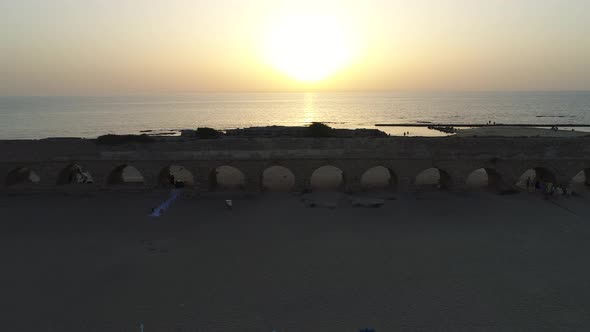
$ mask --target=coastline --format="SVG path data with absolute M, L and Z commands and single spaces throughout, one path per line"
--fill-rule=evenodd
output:
M 403 124 L 398 125 L 377 125 L 373 128 L 330 128 L 335 132 L 340 132 L 337 137 L 344 138 L 388 138 L 403 137 L 426 138 L 463 137 L 504 137 L 523 138 L 530 137 L 573 138 L 590 136 L 590 125 L 578 125 L 573 127 L 561 126 L 554 126 L 558 129 L 552 129 L 532 124 L 528 125 L 478 125 L 474 127 L 470 125 L 442 124 Z M 266 126 L 264 127 L 251 127 L 219 130 L 210 128 L 208 130 L 216 131 L 220 134 L 219 138 L 240 139 L 263 138 L 293 138 L 310 137 L 300 133 L 308 127 L 292 126 Z M 157 139 L 164 139 L 168 138 L 175 139 L 189 139 L 194 135 L 190 134 L 195 129 L 181 129 L 175 130 L 163 129 L 161 130 L 142 130 L 135 134 L 131 133 L 124 135 L 111 135 L 115 136 L 148 136 Z M 72 140 L 76 139 L 95 140 L 95 137 L 65 137 L 58 137 L 11 139 L 0 139 L 0 141 L 25 141 L 48 140 Z

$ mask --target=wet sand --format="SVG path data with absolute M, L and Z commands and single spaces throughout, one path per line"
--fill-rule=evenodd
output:
M 167 199 L 168 192 L 74 194 L 70 195 L 16 194 L 0 196 L 2 259 L 0 310 L 3 331 L 139 331 L 139 322 L 145 322 L 145 331 L 355 331 L 368 326 L 380 331 L 582 331 L 590 329 L 590 264 L 590 197 L 546 201 L 532 193 L 515 195 L 430 193 L 399 195 L 379 209 L 353 208 L 345 196 L 327 196 L 340 204 L 336 209 L 306 208 L 299 197 L 291 194 L 246 196 L 223 194 L 185 195 L 160 219 L 147 218 L 150 208 Z M 228 212 L 222 200 L 234 197 L 234 210 Z

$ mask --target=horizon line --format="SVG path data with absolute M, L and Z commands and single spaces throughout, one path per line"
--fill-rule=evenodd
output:
M 314 91 L 298 90 L 277 90 L 273 91 L 241 90 L 230 91 L 216 90 L 185 91 L 175 92 L 171 91 L 165 92 L 135 92 L 108 94 L 91 94 L 69 95 L 64 94 L 14 95 L 0 95 L 0 98 L 62 98 L 66 97 L 70 98 L 74 97 L 85 98 L 116 97 L 149 96 L 162 96 L 216 94 L 302 94 L 355 93 L 361 94 L 364 93 L 414 93 L 418 94 L 423 93 L 590 93 L 590 89 L 586 90 L 576 90 L 558 89 L 554 90 L 542 89 L 536 90 L 532 89 L 514 90 L 446 90 L 442 89 L 422 90 L 384 90 L 374 89 L 372 90 L 318 90 Z

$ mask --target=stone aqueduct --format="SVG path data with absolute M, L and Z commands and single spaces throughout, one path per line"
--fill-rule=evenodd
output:
M 391 190 L 412 191 L 417 189 L 416 176 L 425 169 L 436 168 L 440 170 L 442 185 L 451 190 L 465 190 L 467 177 L 476 169 L 486 169 L 493 189 L 511 188 L 527 169 L 536 169 L 538 176 L 556 184 L 566 185 L 581 171 L 585 171 L 587 182 L 590 177 L 590 138 L 387 138 L 321 139 L 284 138 L 274 139 L 246 139 L 190 140 L 178 138 L 163 138 L 154 143 L 111 146 L 97 145 L 94 140 L 74 139 L 60 139 L 9 141 L 0 141 L 0 175 L 7 178 L 0 183 L 0 191 L 21 190 L 74 190 L 72 185 L 60 185 L 60 175 L 73 164 L 80 165 L 92 174 L 94 184 L 82 187 L 97 189 L 124 188 L 111 183 L 112 172 L 123 165 L 130 165 L 138 169 L 145 178 L 141 188 L 155 188 L 161 185 L 161 171 L 172 165 L 181 165 L 193 174 L 195 190 L 207 191 L 215 189 L 215 168 L 224 165 L 235 167 L 245 174 L 245 191 L 262 191 L 262 175 L 265 169 L 277 165 L 288 168 L 295 177 L 294 192 L 310 189 L 310 180 L 314 171 L 322 166 L 331 165 L 342 170 L 344 178 L 342 191 L 361 191 L 360 179 L 367 170 L 376 166 L 386 167 L 392 173 Z M 34 170 L 40 177 L 39 183 L 24 185 L 12 185 L 8 178 L 13 171 L 23 168 Z

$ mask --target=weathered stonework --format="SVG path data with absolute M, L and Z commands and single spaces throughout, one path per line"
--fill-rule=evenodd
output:
M 246 191 L 261 191 L 262 174 L 266 168 L 276 165 L 287 167 L 295 176 L 295 191 L 302 191 L 310 188 L 310 178 L 314 171 L 321 166 L 330 165 L 340 168 L 344 174 L 345 183 L 344 190 L 355 191 L 360 189 L 360 179 L 365 171 L 376 166 L 384 166 L 392 171 L 398 191 L 415 191 L 415 178 L 423 170 L 433 167 L 440 169 L 446 176 L 446 186 L 453 190 L 465 190 L 465 182 L 470 173 L 484 167 L 493 177 L 495 188 L 507 188 L 514 184 L 522 173 L 532 168 L 559 184 L 567 184 L 580 170 L 590 174 L 590 138 L 389 138 L 320 139 L 304 138 L 283 138 L 265 139 L 245 138 L 209 140 L 170 138 L 159 139 L 156 143 L 113 146 L 99 146 L 92 140 L 69 139 L 30 141 L 0 141 L 0 174 L 4 178 L 13 170 L 23 167 L 34 169 L 41 178 L 40 183 L 29 186 L 41 190 L 70 190 L 70 186 L 57 186 L 60 172 L 74 163 L 81 165 L 92 174 L 95 181 L 90 190 L 109 188 L 108 177 L 120 165 L 131 165 L 137 168 L 145 178 L 144 188 L 158 187 L 160 172 L 170 165 L 182 165 L 195 176 L 195 189 L 204 191 L 212 189 L 211 175 L 217 166 L 229 165 L 240 169 L 246 176 Z M 1 180 L 0 190 L 17 190 Z M 18 190 L 27 189 L 20 186 Z

